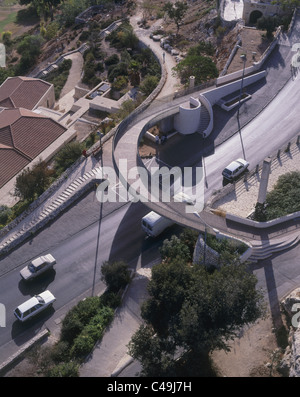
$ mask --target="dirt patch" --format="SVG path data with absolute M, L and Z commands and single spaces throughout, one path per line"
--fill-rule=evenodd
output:
M 261 30 L 254 29 L 252 28 L 242 27 L 240 31 L 241 43 L 242 48 L 238 49 L 228 69 L 227 74 L 243 69 L 243 60 L 239 57 L 243 54 L 246 54 L 246 58 L 245 67 L 252 66 L 253 62 L 259 61 L 261 57 L 271 43 L 271 41 L 265 37 L 266 32 Z
M 148 139 L 144 139 L 143 143 L 140 145 L 139 150 L 139 154 L 141 158 L 147 158 L 154 157 L 156 154 L 156 149 L 157 151 L 156 144 L 152 142 Z
M 256 324 L 245 328 L 240 337 L 231 342 L 231 351 L 227 353 L 223 351 L 217 351 L 212 354 L 212 360 L 218 369 L 221 376 L 230 377 L 279 377 L 283 376 L 275 369 L 280 357 L 276 355 L 278 347 L 275 333 L 272 330 L 272 320 L 270 317 L 266 319 L 258 321 Z

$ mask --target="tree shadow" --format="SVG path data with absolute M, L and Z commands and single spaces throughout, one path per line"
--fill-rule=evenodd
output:
M 24 9 L 18 10 L 15 22 L 18 25 L 29 26 L 33 26 L 39 23 L 40 22 L 40 18 L 37 13 L 36 9 L 32 6 L 31 6 Z

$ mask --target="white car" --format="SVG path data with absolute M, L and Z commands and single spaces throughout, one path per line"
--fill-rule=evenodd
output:
M 20 274 L 22 278 L 26 281 L 31 280 L 35 278 L 41 274 L 53 268 L 53 267 L 56 263 L 56 262 L 55 258 L 50 254 L 49 254 L 42 256 L 35 259 L 28 265 L 20 271 Z
M 189 205 L 194 205 L 196 201 L 189 196 L 181 191 L 178 192 L 178 193 L 174 195 L 174 202 L 181 202 L 185 203 Z
M 39 313 L 47 308 L 52 306 L 56 299 L 52 293 L 48 289 L 38 295 L 36 295 L 17 307 L 14 312 L 15 317 L 20 321 L 24 322 L 28 320 Z
M 233 180 L 248 168 L 249 164 L 246 160 L 240 158 L 230 163 L 222 172 L 223 177 L 228 180 L 231 181 Z

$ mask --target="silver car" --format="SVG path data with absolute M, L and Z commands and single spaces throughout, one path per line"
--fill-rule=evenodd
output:
M 56 299 L 52 293 L 48 290 L 36 295 L 17 307 L 14 312 L 15 317 L 20 321 L 24 322 L 28 320 L 39 313 L 47 308 L 52 306 Z
M 228 180 L 231 181 L 233 180 L 248 168 L 249 164 L 246 160 L 240 158 L 230 163 L 222 172 L 223 177 Z
M 28 281 L 33 279 L 47 271 L 53 268 L 53 267 L 56 263 L 55 259 L 51 254 L 47 254 L 47 255 L 42 256 L 35 259 L 28 265 L 20 271 L 20 274 L 23 280 Z

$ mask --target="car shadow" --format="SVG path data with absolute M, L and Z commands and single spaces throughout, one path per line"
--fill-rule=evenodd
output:
M 34 337 L 43 327 L 46 321 L 50 319 L 54 315 L 55 309 L 51 306 L 30 319 L 23 323 L 16 319 L 12 325 L 11 333 L 11 337 L 14 341 L 17 346 L 21 346 L 28 341 Z
M 26 281 L 22 279 L 19 282 L 18 286 L 21 293 L 25 296 L 30 295 L 32 296 L 40 293 L 48 289 L 48 286 L 54 281 L 56 273 L 55 269 L 51 269 L 37 278 L 35 279 L 30 281 Z

